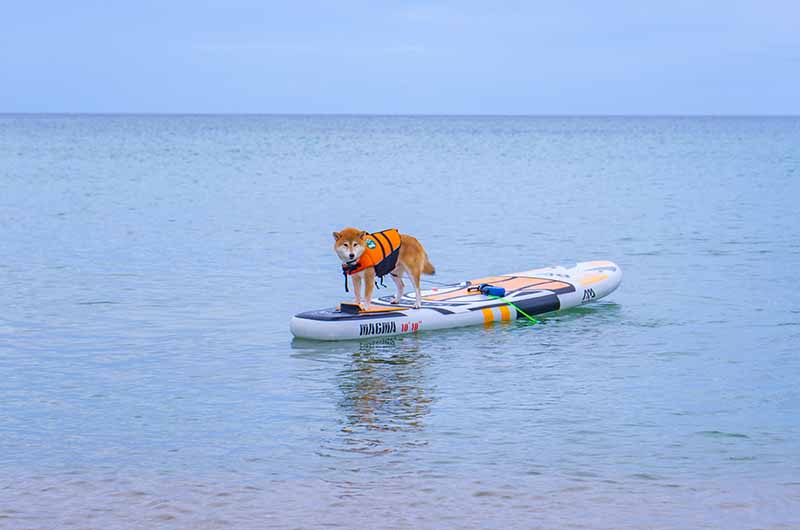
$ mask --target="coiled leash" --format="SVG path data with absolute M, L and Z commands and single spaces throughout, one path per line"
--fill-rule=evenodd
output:
M 515 309 L 519 313 L 521 314 L 531 322 L 535 324 L 540 322 L 522 310 L 512 302 L 504 298 L 505 294 L 505 288 L 493 286 L 489 284 L 484 283 L 474 287 L 469 287 L 466 291 L 478 291 L 485 296 L 504 302 Z

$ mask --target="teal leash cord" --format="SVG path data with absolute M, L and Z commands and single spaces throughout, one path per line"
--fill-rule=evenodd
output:
M 492 295 L 485 295 L 490 298 L 499 300 L 504 302 L 514 308 L 518 312 L 528 319 L 528 320 L 534 324 L 538 324 L 540 322 L 534 318 L 523 311 L 517 306 L 513 303 L 506 299 L 505 298 Z

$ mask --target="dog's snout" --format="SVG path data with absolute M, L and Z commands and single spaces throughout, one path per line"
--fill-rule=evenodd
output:
M 354 253 L 350 253 L 349 256 L 351 259 L 355 257 Z

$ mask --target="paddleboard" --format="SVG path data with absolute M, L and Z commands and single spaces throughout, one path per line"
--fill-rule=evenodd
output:
M 598 300 L 610 294 L 619 286 L 622 276 L 621 269 L 611 261 L 580 262 L 569 268 L 557 266 L 475 279 L 441 287 L 423 290 L 421 309 L 413 308 L 416 299 L 413 291 L 404 295 L 399 304 L 392 304 L 393 294 L 372 299 L 370 311 L 355 312 L 346 306 L 344 311 L 340 306 L 300 313 L 291 318 L 290 327 L 292 334 L 299 338 L 322 340 L 347 340 L 386 336 L 512 320 L 570 308 Z M 505 296 L 500 300 L 475 291 L 474 287 L 483 284 L 505 288 Z

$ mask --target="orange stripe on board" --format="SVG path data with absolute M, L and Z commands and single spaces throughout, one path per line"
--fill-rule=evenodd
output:
M 499 308 L 501 316 L 501 320 L 506 321 L 510 320 L 511 318 L 510 311 L 508 306 L 500 306 Z
M 422 298 L 429 301 L 442 301 L 460 297 L 478 294 L 480 294 L 474 291 L 468 291 L 469 287 L 449 292 L 438 294 L 428 295 Z M 482 283 L 489 283 L 493 284 L 503 282 L 512 278 L 507 277 L 489 277 L 485 278 L 471 280 L 470 287 L 474 287 Z
M 501 282 L 509 280 L 514 278 L 511 276 L 495 276 L 491 277 L 487 277 L 470 280 L 471 285 L 477 285 L 481 283 L 494 283 Z
M 541 290 L 549 290 L 553 291 L 562 288 L 569 287 L 569 284 L 561 281 L 554 280 L 544 283 L 535 285 L 535 288 Z
M 507 292 L 527 288 L 537 287 L 541 284 L 550 282 L 551 280 L 547 278 L 514 277 L 500 282 L 496 282 L 497 286 L 505 288 Z
M 581 285 L 584 286 L 592 285 L 608 278 L 608 274 L 596 273 L 597 274 L 592 274 L 585 277 L 581 280 Z
M 466 288 L 439 294 L 427 295 L 423 297 L 424 300 L 429 301 L 442 301 L 465 296 L 476 293 L 472 292 L 468 292 Z
M 482 311 L 484 319 L 484 323 L 489 323 L 493 321 L 494 319 L 494 314 L 491 308 L 483 308 Z
M 550 288 L 558 288 L 567 286 L 567 284 L 547 278 L 515 277 L 506 277 L 490 277 L 472 280 L 470 287 L 474 287 L 482 283 L 489 283 L 506 289 L 507 295 L 508 293 L 527 288 L 541 288 L 542 285 L 550 285 Z M 469 287 L 439 294 L 427 295 L 423 299 L 430 301 L 443 301 L 470 295 L 477 294 L 475 291 L 468 291 Z M 551 287 L 554 285 L 559 285 L 559 287 Z
M 399 306 L 387 307 L 381 306 L 377 306 L 373 305 L 370 309 L 366 310 L 362 309 L 359 310 L 359 313 L 380 313 L 385 312 L 405 310 L 412 309 L 412 306 L 404 306 L 406 307 Z

